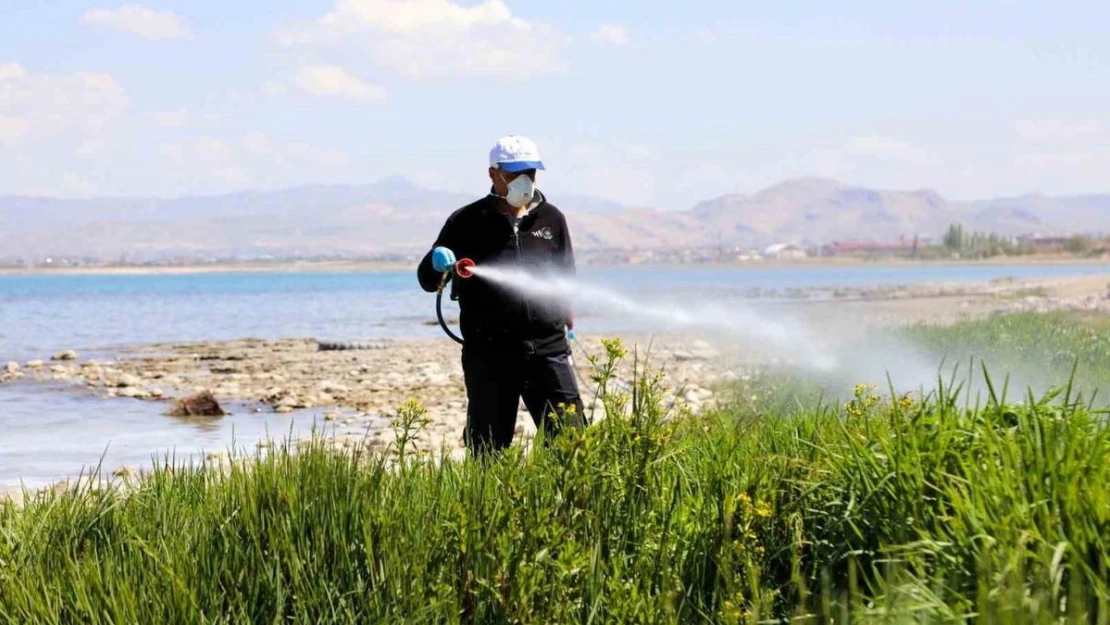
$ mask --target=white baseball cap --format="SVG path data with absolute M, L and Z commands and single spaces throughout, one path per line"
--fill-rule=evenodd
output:
M 532 169 L 545 170 L 536 143 L 525 137 L 511 135 L 500 138 L 490 151 L 490 166 L 512 173 Z

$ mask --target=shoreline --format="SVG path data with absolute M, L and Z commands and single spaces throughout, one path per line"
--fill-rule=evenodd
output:
M 768 259 L 756 261 L 728 263 L 711 262 L 703 263 L 581 263 L 579 269 L 615 269 L 620 268 L 649 270 L 668 269 L 702 270 L 782 268 L 799 267 L 816 268 L 863 267 L 887 268 L 916 266 L 925 267 L 1017 266 L 1105 266 L 1110 273 L 1110 258 L 1086 258 L 1063 255 L 1033 255 L 969 260 L 953 259 L 924 260 L 901 258 L 888 258 L 876 259 L 815 257 L 803 259 Z M 136 275 L 193 275 L 225 273 L 381 273 L 415 271 L 415 263 L 388 261 L 292 261 L 269 263 L 217 263 L 206 265 L 128 266 L 0 268 L 0 276 L 88 275 L 93 276 Z
M 144 401 L 168 410 L 174 401 L 200 391 L 210 391 L 223 404 L 252 404 L 259 418 L 294 413 L 340 427 L 331 443 L 341 449 L 356 445 L 387 446 L 393 442 L 392 420 L 405 399 L 416 398 L 427 408 L 430 423 L 414 444 L 425 452 L 440 449 L 456 453 L 462 449 L 460 437 L 465 418 L 465 392 L 457 345 L 446 339 L 371 339 L 351 350 L 320 350 L 316 338 L 246 338 L 122 346 L 109 360 L 90 360 L 78 353 L 55 360 L 43 353 L 40 360 L 0 367 L 0 385 L 17 380 L 27 384 L 63 382 L 73 385 L 65 390 L 104 400 L 100 413 L 110 414 L 115 400 Z M 840 298 L 782 303 L 788 313 L 807 319 L 805 327 L 820 335 L 840 336 L 837 332 L 867 332 L 918 323 L 948 325 L 1006 312 L 1092 311 L 1110 317 L 1110 275 L 923 284 L 888 287 L 846 287 Z M 749 379 L 791 360 L 765 346 L 743 347 L 744 339 L 679 330 L 650 334 L 614 332 L 630 351 L 650 345 L 652 366 L 665 368 L 667 399 L 695 414 L 715 406 L 722 398 L 720 385 Z M 591 375 L 585 353 L 601 356 L 600 335 L 579 339 L 586 351 L 573 347 L 581 386 Z M 518 411 L 517 438 L 529 439 L 535 429 L 528 413 Z M 590 410 L 592 390 L 586 382 L 582 397 Z M 625 380 L 629 361 L 615 379 Z M 768 316 L 778 319 L 773 305 Z

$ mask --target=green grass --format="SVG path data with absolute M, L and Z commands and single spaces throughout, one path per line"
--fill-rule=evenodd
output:
M 955 361 L 976 359 L 986 363 L 993 369 L 1019 381 L 1018 393 L 1024 392 L 1023 386 L 1037 386 L 1040 392 L 1070 384 L 1091 401 L 1097 401 L 1100 390 L 1110 391 L 1110 317 L 1077 313 L 1054 313 L 1050 314 L 1022 313 L 999 316 L 962 323 L 955 326 L 920 325 L 907 329 L 905 333 L 910 339 L 923 346 L 936 357 Z
M 768 398 L 760 409 L 734 407 L 706 417 L 667 419 L 657 376 L 641 374 L 631 393 L 606 393 L 609 419 L 526 454 L 516 448 L 492 463 L 429 461 L 409 454 L 339 454 L 318 443 L 295 454 L 277 451 L 226 472 L 210 467 L 157 470 L 128 497 L 91 487 L 43 497 L 20 510 L 0 506 L 0 623 L 250 622 L 345 623 L 620 623 L 849 622 L 1110 622 L 1110 462 L 1108 416 L 1064 387 L 1025 403 L 990 401 L 975 407 L 943 381 L 927 397 L 885 397 L 863 386 L 847 402 L 825 405 Z M 988 324 L 947 330 L 968 339 L 995 337 Z M 994 319 L 1012 333 L 1033 329 L 1033 319 Z M 402 410 L 406 424 L 419 423 L 421 408 L 411 403 Z M 612 343 L 600 375 L 623 353 Z M 944 343 L 942 330 L 920 329 L 938 346 Z M 1082 336 L 1063 335 L 1068 346 L 1088 345 Z

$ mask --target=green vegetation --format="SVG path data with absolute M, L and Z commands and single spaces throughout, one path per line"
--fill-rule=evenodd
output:
M 939 622 L 975 618 L 986 623 L 1108 622 L 1110 618 L 1110 430 L 1105 413 L 1064 385 L 1030 401 L 1004 402 L 1000 386 L 977 408 L 944 380 L 928 396 L 887 394 L 861 384 L 845 402 L 787 402 L 782 390 L 763 389 L 761 403 L 737 403 L 709 416 L 668 418 L 658 375 L 641 372 L 630 393 L 609 391 L 603 397 L 611 417 L 582 432 L 573 431 L 527 454 L 517 447 L 492 463 L 428 461 L 399 448 L 392 454 L 331 452 L 319 442 L 294 454 L 279 450 L 229 470 L 160 468 L 129 496 L 91 487 L 43 497 L 21 510 L 0 506 L 0 623 L 240 622 L 443 623 L 751 623 L 793 618 L 806 622 Z M 1034 356 L 1025 344 L 1055 341 L 1084 367 L 1106 371 L 1107 327 L 1067 333 L 1064 319 L 1017 316 L 946 329 L 917 328 L 918 337 L 944 349 L 961 341 Z M 602 383 L 627 353 L 614 341 L 597 370 Z M 414 402 L 403 407 L 400 429 L 418 426 L 423 410 Z
M 1092 401 L 1098 399 L 1098 391 L 1110 392 L 1110 324 L 1105 316 L 1076 313 L 1020 313 L 999 316 L 962 323 L 956 326 L 921 325 L 906 329 L 905 333 L 918 344 L 925 346 L 936 358 L 968 362 L 971 358 L 980 359 L 999 373 L 1005 373 L 1017 386 L 1013 390 L 1020 394 L 1032 385 L 1039 392 L 1046 392 L 1052 387 L 1062 387 L 1070 382 L 1075 393 Z
M 1016 242 L 1010 237 L 1006 237 L 992 233 L 966 232 L 962 224 L 952 224 L 943 237 L 943 247 L 947 252 L 959 254 L 961 258 L 987 258 L 999 256 L 1009 256 L 1031 254 L 1033 250 Z

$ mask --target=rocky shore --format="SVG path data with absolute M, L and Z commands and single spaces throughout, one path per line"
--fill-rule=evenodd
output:
M 357 440 L 385 446 L 393 441 L 392 420 L 402 402 L 415 397 L 427 408 L 428 423 L 415 442 L 420 449 L 459 449 L 467 405 L 457 345 L 448 340 L 371 340 L 348 346 L 355 349 L 323 349 L 316 338 L 272 340 L 251 339 L 146 345 L 129 348 L 110 361 L 83 360 L 70 349 L 24 363 L 10 362 L 0 368 L 0 383 L 25 380 L 68 382 L 106 400 L 126 399 L 161 403 L 168 414 L 175 402 L 194 394 L 209 392 L 218 402 L 246 403 L 254 413 L 304 413 L 347 427 L 348 434 L 338 437 L 335 444 L 350 446 Z M 851 317 L 865 325 L 916 322 L 946 323 L 1000 312 L 1074 310 L 1110 313 L 1110 287 L 1105 276 L 1034 281 L 1001 280 L 987 283 L 828 289 L 796 298 L 808 301 L 796 309 L 818 321 Z M 748 378 L 767 363 L 766 356 L 726 349 L 717 343 L 685 335 L 623 337 L 627 347 L 644 353 L 650 349 L 651 366 L 665 370 L 667 391 L 676 409 L 698 413 L 719 400 L 715 387 L 719 382 Z M 599 336 L 583 339 L 573 353 L 587 400 L 595 390 L 586 354 L 603 355 Z M 527 438 L 535 429 L 522 405 L 517 430 Z M 628 383 L 632 359 L 631 354 L 616 383 Z M 604 417 L 599 406 L 593 405 L 596 418 Z
M 429 423 L 417 440 L 418 448 L 459 447 L 467 406 L 457 345 L 447 340 L 364 342 L 349 350 L 322 350 L 314 339 L 244 340 L 146 345 L 130 349 L 111 362 L 77 361 L 10 363 L 8 375 L 39 380 L 67 381 L 84 386 L 96 396 L 163 402 L 168 412 L 174 401 L 195 393 L 210 392 L 219 401 L 247 402 L 256 413 L 287 413 L 307 410 L 327 421 L 353 426 L 365 426 L 372 440 L 384 445 L 392 441 L 390 420 L 404 400 L 416 398 L 427 408 Z M 713 392 L 707 387 L 715 380 L 745 375 L 714 360 L 719 355 L 705 342 L 652 346 L 653 365 L 665 368 L 674 403 L 696 413 L 712 402 Z M 581 385 L 590 392 L 592 369 L 584 354 L 603 354 L 599 339 L 583 340 L 575 354 Z M 535 429 L 522 406 L 518 430 L 529 434 Z

